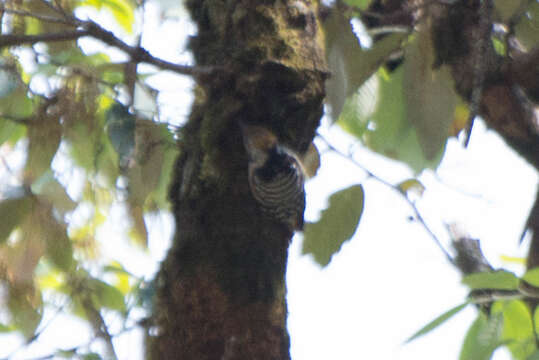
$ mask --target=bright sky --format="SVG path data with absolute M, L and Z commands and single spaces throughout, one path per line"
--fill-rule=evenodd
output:
M 467 309 L 432 333 L 407 345 L 402 343 L 417 330 L 440 314 L 464 301 L 467 291 L 460 284 L 460 274 L 449 264 L 422 226 L 407 219 L 413 212 L 399 195 L 373 180 L 346 160 L 330 152 L 323 152 L 321 169 L 316 177 L 307 184 L 308 198 L 307 220 L 314 221 L 325 206 L 327 197 L 335 191 L 353 184 L 362 183 L 366 192 L 365 210 L 356 234 L 333 259 L 327 268 L 322 269 L 307 256 L 301 255 L 301 235 L 296 236 L 291 246 L 287 277 L 289 313 L 288 324 L 291 336 L 291 353 L 294 360 L 400 359 L 404 360 L 439 359 L 457 359 L 464 335 L 476 314 L 473 308 Z M 526 246 L 518 247 L 518 240 L 534 196 L 538 180 L 537 173 L 510 150 L 494 132 L 487 130 L 479 120 L 475 125 L 469 148 L 465 149 L 454 139 L 449 142 L 445 157 L 437 173 L 441 182 L 430 171 L 420 176 L 427 189 L 417 204 L 429 225 L 448 247 L 448 239 L 442 223 L 457 222 L 473 236 L 481 239 L 484 253 L 494 266 L 511 266 L 501 262 L 500 255 L 524 256 Z M 159 19 L 154 4 L 148 1 L 143 44 L 157 56 L 181 63 L 189 63 L 190 55 L 182 49 L 186 35 L 196 31 L 183 15 L 178 22 Z M 162 240 L 172 233 L 170 216 L 151 218 L 150 239 L 151 259 L 120 242 L 104 242 L 104 252 L 123 261 L 129 271 L 149 278 L 158 267 L 157 261 L 165 256 L 168 244 Z M 159 98 L 164 121 L 180 123 L 189 112 L 192 83 L 189 78 L 164 72 L 150 80 L 152 85 L 162 90 Z M 50 353 L 50 347 L 72 347 L 92 338 L 86 326 L 78 320 L 60 315 L 29 352 L 20 352 L 20 359 Z M 355 159 L 385 180 L 399 182 L 413 176 L 406 167 L 356 146 Z M 141 359 L 140 333 L 127 333 L 114 341 L 121 359 Z M 355 141 L 337 128 L 321 130 L 336 147 L 346 152 Z M 119 207 L 100 234 L 104 238 L 118 238 L 121 234 L 117 225 L 124 215 L 123 208 Z M 0 358 L 10 353 L 19 339 L 12 336 L 0 336 Z M 496 353 L 495 360 L 507 359 L 506 353 Z M 512 266 L 519 274 L 524 269 Z
M 407 220 L 414 213 L 397 194 L 373 180 L 364 181 L 365 175 L 339 156 L 329 153 L 323 156 L 320 172 L 308 185 L 308 218 L 313 219 L 324 206 L 326 194 L 355 183 L 363 182 L 366 194 L 365 211 L 356 234 L 333 259 L 327 268 L 321 269 L 301 253 L 300 236 L 296 237 L 292 246 L 288 274 L 289 305 L 290 309 L 289 326 L 292 338 L 292 355 L 294 360 L 321 359 L 333 358 L 347 360 L 363 358 L 390 359 L 457 359 L 464 335 L 477 313 L 470 307 L 432 333 L 409 344 L 403 345 L 404 341 L 428 322 L 449 309 L 464 302 L 467 291 L 460 283 L 460 275 L 448 262 L 420 224 Z M 481 122 L 476 122 L 469 149 L 463 149 L 455 139 L 451 140 L 438 172 L 444 186 L 430 172 L 420 177 L 428 189 L 417 204 L 427 222 L 445 244 L 449 242 L 442 223 L 457 222 L 474 237 L 481 239 L 484 252 L 494 266 L 508 266 L 519 273 L 524 269 L 500 262 L 500 255 L 524 256 L 526 246 L 518 248 L 518 240 L 533 200 L 538 179 L 536 172 L 513 153 L 494 132 L 487 130 Z M 404 167 L 359 148 L 355 158 L 378 175 L 396 182 L 404 180 L 411 175 Z M 334 129 L 329 136 L 344 151 L 348 150 L 347 136 Z M 506 354 L 500 352 L 495 355 L 496 360 L 508 358 Z

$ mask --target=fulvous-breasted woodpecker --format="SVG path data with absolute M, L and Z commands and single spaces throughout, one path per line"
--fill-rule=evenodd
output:
M 304 221 L 305 199 L 304 183 L 305 175 L 300 160 L 292 151 L 279 144 L 277 137 L 270 131 L 260 126 L 241 124 L 245 148 L 249 158 L 248 169 L 248 177 L 251 193 L 260 206 L 260 208 L 265 215 L 284 224 L 292 231 L 303 229 Z

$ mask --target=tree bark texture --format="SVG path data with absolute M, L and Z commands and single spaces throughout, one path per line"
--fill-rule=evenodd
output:
M 282 143 L 301 154 L 306 151 L 313 138 L 323 111 L 324 81 L 327 76 L 321 29 L 317 17 L 317 4 L 311 1 L 261 0 L 190 0 L 186 4 L 198 29 L 198 34 L 190 39 L 190 46 L 197 65 L 213 68 L 211 74 L 198 77 L 194 102 L 188 122 L 179 132 L 180 155 L 176 163 L 170 193 L 176 224 L 175 239 L 156 279 L 157 295 L 154 311 L 155 328 L 147 343 L 149 358 L 156 359 L 208 360 L 257 359 L 289 359 L 289 337 L 286 329 L 285 272 L 288 247 L 292 234 L 286 227 L 263 216 L 249 191 L 247 175 L 247 160 L 238 122 L 262 125 L 273 131 Z

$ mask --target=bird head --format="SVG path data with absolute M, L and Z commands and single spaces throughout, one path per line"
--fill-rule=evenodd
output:
M 278 141 L 276 136 L 269 130 L 261 126 L 243 124 L 245 123 L 239 123 L 242 131 L 244 146 L 249 157 L 249 161 L 257 165 L 263 165 L 266 161 L 271 151 L 276 148 Z

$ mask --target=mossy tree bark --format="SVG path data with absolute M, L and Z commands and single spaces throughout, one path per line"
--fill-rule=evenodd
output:
M 285 274 L 288 246 L 293 234 L 284 226 L 263 217 L 250 193 L 247 180 L 247 159 L 243 146 L 238 121 L 261 124 L 275 132 L 282 142 L 299 153 L 305 152 L 311 142 L 323 111 L 324 83 L 327 73 L 323 51 L 323 40 L 315 1 L 241 0 L 236 1 L 190 0 L 186 4 L 198 28 L 198 34 L 189 41 L 197 64 L 212 69 L 208 75 L 197 77 L 196 98 L 188 122 L 179 132 L 181 153 L 176 165 L 170 192 L 176 224 L 176 234 L 170 251 L 157 278 L 157 295 L 154 317 L 157 332 L 147 341 L 149 357 L 153 359 L 211 360 L 220 359 L 289 359 L 289 339 L 286 328 Z

